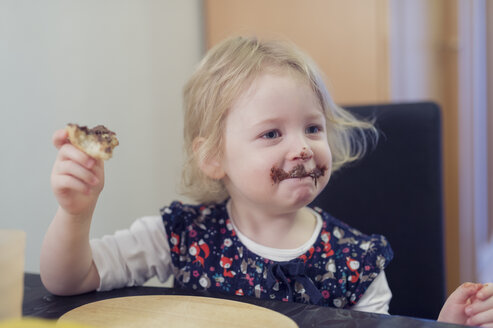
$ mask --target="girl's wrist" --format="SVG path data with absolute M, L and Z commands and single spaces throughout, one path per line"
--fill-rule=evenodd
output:
M 90 224 L 94 210 L 94 207 L 92 207 L 86 211 L 85 211 L 78 213 L 72 213 L 64 209 L 63 207 L 59 206 L 58 213 L 58 215 L 62 220 L 70 222 L 70 224 L 79 224 L 83 225 Z

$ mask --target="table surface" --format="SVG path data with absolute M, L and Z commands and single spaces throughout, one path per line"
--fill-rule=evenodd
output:
M 106 292 L 93 292 L 75 296 L 56 296 L 51 294 L 46 290 L 41 282 L 39 274 L 25 273 L 24 290 L 23 312 L 24 316 L 54 319 L 58 318 L 68 311 L 85 304 L 111 298 L 141 295 L 183 295 L 213 297 L 243 302 L 265 307 L 283 314 L 294 320 L 300 328 L 309 327 L 403 327 L 427 327 L 431 328 L 446 327 L 462 327 L 462 326 L 446 324 L 428 320 L 399 316 L 384 315 L 303 304 L 264 300 L 247 297 L 226 296 L 221 294 L 196 292 L 173 288 L 151 287 L 133 287 L 118 289 Z

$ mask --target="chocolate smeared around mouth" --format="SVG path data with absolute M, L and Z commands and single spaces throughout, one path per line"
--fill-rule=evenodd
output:
M 310 171 L 306 171 L 302 164 L 299 164 L 296 166 L 288 172 L 287 172 L 282 169 L 275 166 L 271 168 L 271 172 L 270 176 L 274 183 L 278 183 L 285 179 L 294 178 L 298 178 L 311 177 L 314 181 L 316 187 L 317 184 L 317 179 L 322 176 L 324 176 L 327 169 L 326 165 L 322 166 L 317 165 L 314 169 Z

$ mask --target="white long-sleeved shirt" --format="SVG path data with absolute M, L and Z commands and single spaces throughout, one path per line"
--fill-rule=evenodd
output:
M 161 216 L 147 216 L 136 220 L 128 229 L 118 231 L 114 234 L 91 240 L 91 245 L 94 261 L 100 277 L 100 285 L 98 290 L 102 291 L 129 286 L 142 285 L 149 279 L 155 276 L 162 282 L 166 282 L 173 272 L 169 245 Z M 305 253 L 317 239 L 322 227 L 322 220 L 317 212 L 313 211 L 317 219 L 317 225 L 311 238 L 303 245 L 295 249 L 277 249 L 264 246 L 253 241 L 244 235 L 235 227 L 238 238 L 248 249 L 262 257 L 275 261 L 287 261 L 296 258 Z M 388 314 L 389 303 L 392 295 L 383 270 L 375 279 L 361 298 L 351 309 L 360 311 Z

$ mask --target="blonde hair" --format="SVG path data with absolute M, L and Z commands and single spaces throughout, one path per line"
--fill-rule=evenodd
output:
M 262 41 L 255 38 L 235 37 L 226 40 L 217 45 L 208 52 L 184 88 L 184 146 L 186 154 L 182 175 L 182 193 L 200 203 L 218 202 L 226 199 L 228 195 L 221 180 L 215 180 L 204 174 L 199 164 L 209 159 L 221 158 L 224 147 L 223 132 L 228 111 L 241 94 L 249 87 L 255 78 L 271 68 L 296 72 L 307 81 L 319 100 L 326 117 L 328 142 L 333 156 L 332 171 L 336 171 L 345 164 L 356 160 L 364 155 L 368 146 L 368 135 L 372 141 L 377 139 L 377 131 L 371 122 L 359 120 L 342 108 L 335 105 L 329 94 L 319 70 L 313 61 L 293 45 L 284 41 Z M 193 142 L 199 138 L 203 141 L 198 145 Z

